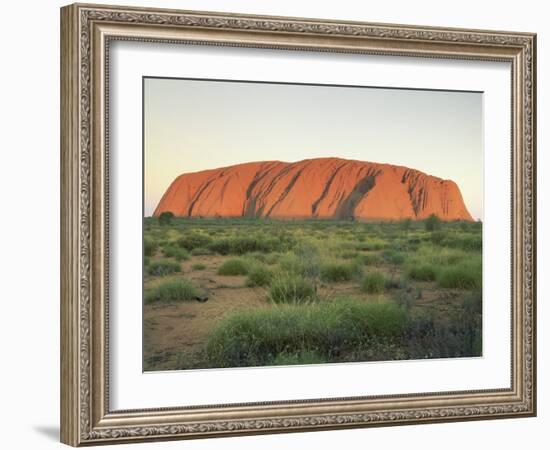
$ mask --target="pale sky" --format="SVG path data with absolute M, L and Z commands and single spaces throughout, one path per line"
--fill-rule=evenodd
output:
M 144 214 L 150 216 L 170 183 L 180 174 L 254 161 L 277 160 L 290 162 L 319 157 L 336 157 L 405 166 L 445 179 L 451 179 L 458 184 L 468 209 L 475 219 L 481 218 L 483 193 L 482 93 L 352 87 L 314 86 L 307 85 L 144 78 Z

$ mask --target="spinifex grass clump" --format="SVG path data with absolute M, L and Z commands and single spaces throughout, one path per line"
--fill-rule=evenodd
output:
M 172 244 L 171 245 L 167 245 L 163 248 L 163 252 L 164 256 L 168 257 L 172 257 L 177 261 L 181 261 L 188 260 L 190 257 L 189 253 L 186 249 L 175 246 L 177 245 Z
M 368 253 L 361 255 L 359 255 L 356 259 L 356 261 L 361 263 L 366 266 L 378 266 L 376 265 L 382 264 L 383 260 L 381 256 L 377 253 L 370 252 L 372 253 Z
M 165 276 L 176 272 L 180 272 L 181 270 L 180 264 L 174 261 L 168 260 L 158 260 L 156 261 L 151 261 L 147 267 L 147 270 L 150 275 L 157 276 Z
M 246 285 L 250 287 L 259 286 L 265 286 L 269 285 L 273 277 L 273 272 L 265 266 L 261 265 L 256 265 L 248 271 L 248 275 Z
M 200 294 L 198 291 L 189 280 L 183 278 L 179 278 L 161 282 L 145 293 L 145 303 L 166 302 L 187 301 L 193 299 Z
M 389 250 L 385 250 L 382 255 L 385 261 L 393 265 L 400 265 L 404 263 L 406 258 L 406 254 L 404 252 L 396 250 L 390 249 Z
M 268 253 L 274 251 L 281 251 L 287 248 L 290 244 L 283 239 L 276 237 L 266 236 L 268 235 L 261 235 L 239 236 L 226 237 L 215 240 L 207 247 L 212 251 L 222 255 L 244 255 L 245 253 L 258 252 Z
M 208 247 L 212 242 L 212 238 L 205 234 L 196 232 L 192 232 L 185 235 L 181 238 L 178 241 L 179 246 L 184 248 L 190 251 L 196 248 L 204 247 Z
M 338 282 L 349 281 L 361 275 L 362 271 L 361 265 L 356 262 L 343 262 L 335 260 L 327 262 L 321 265 L 320 270 L 320 277 L 323 281 L 330 282 Z
M 289 273 L 285 273 L 283 272 L 274 277 L 270 283 L 267 296 L 269 301 L 276 304 L 282 303 L 295 304 L 313 302 L 316 298 L 316 290 L 312 282 L 305 278 Z
M 148 257 L 153 256 L 156 251 L 158 247 L 158 243 L 154 240 L 150 238 L 144 238 L 143 244 L 143 248 L 144 256 Z
M 469 290 L 472 289 L 480 289 L 482 284 L 482 278 L 481 261 L 471 261 L 464 262 L 441 269 L 436 280 L 440 286 L 444 288 L 456 288 Z
M 479 235 L 471 235 L 465 234 L 463 235 L 458 235 L 450 236 L 446 238 L 441 241 L 441 245 L 452 248 L 456 248 L 461 249 L 467 251 L 481 251 L 482 247 L 482 237 Z
M 412 280 L 421 281 L 432 281 L 436 280 L 438 268 L 432 264 L 426 263 L 419 265 L 414 265 L 408 268 L 407 274 Z
M 386 279 L 384 275 L 380 272 L 371 272 L 366 274 L 362 280 L 360 288 L 363 292 L 371 294 L 376 293 L 382 293 L 385 289 L 386 283 Z
M 385 344 L 398 339 L 406 329 L 407 322 L 405 312 L 395 304 L 387 301 L 373 302 L 366 302 L 350 299 L 335 299 L 331 301 L 302 305 L 282 305 L 276 308 L 255 310 L 234 314 L 221 320 L 209 339 L 207 349 L 209 359 L 218 367 L 259 366 L 259 365 L 303 363 L 303 359 L 315 356 L 315 361 L 334 361 L 347 352 L 369 347 L 374 342 Z
M 226 261 L 219 267 L 218 272 L 219 275 L 228 276 L 245 275 L 248 273 L 249 267 L 248 263 L 244 260 L 239 258 L 233 258 L 235 259 L 230 259 Z

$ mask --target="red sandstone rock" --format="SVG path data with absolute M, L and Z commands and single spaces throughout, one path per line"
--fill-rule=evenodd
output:
M 405 167 L 335 158 L 319 158 L 290 163 L 276 161 L 254 162 L 216 169 L 179 175 L 170 185 L 157 206 L 154 217 L 165 211 L 171 211 L 175 216 L 188 217 L 266 217 L 279 219 L 304 218 L 376 220 L 423 219 L 434 214 L 445 220 L 473 220 L 464 203 L 458 186 L 452 180 L 445 180 Z

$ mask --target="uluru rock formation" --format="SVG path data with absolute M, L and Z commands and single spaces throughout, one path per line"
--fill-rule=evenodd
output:
M 376 220 L 423 219 L 433 214 L 444 220 L 473 220 L 465 205 L 458 187 L 453 181 L 441 179 L 407 167 L 335 158 L 318 158 L 291 163 L 276 161 L 254 162 L 181 175 L 176 178 L 167 189 L 154 212 L 154 217 L 169 210 L 177 217 L 258 217 L 279 219 L 306 218 Z

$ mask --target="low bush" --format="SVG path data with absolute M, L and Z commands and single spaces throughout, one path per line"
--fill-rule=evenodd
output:
M 145 293 L 145 303 L 165 302 L 184 301 L 192 300 L 199 295 L 198 291 L 188 279 L 179 278 L 178 279 L 168 280 L 158 284 Z
M 218 270 L 219 275 L 227 276 L 246 275 L 248 272 L 248 266 L 247 262 L 242 259 L 234 258 L 235 259 L 230 259 L 222 263 Z
M 420 265 L 413 265 L 407 269 L 407 274 L 409 278 L 418 281 L 435 281 L 437 274 L 437 269 L 434 265 L 430 264 L 422 264 Z
M 406 259 L 406 263 L 407 267 L 423 265 L 427 264 L 439 267 L 456 264 L 462 261 L 476 256 L 475 254 L 469 253 L 459 249 L 424 244 L 417 249 L 413 254 Z
M 409 231 L 407 230 L 411 229 L 413 224 L 412 219 L 408 218 L 407 219 L 403 219 L 398 222 L 398 225 L 400 229 L 404 231 Z
M 150 257 L 154 255 L 158 247 L 158 243 L 154 240 L 149 238 L 144 238 L 143 243 L 143 248 L 144 256 L 146 256 Z
M 424 221 L 425 229 L 428 231 L 434 231 L 440 228 L 441 226 L 441 220 L 437 215 L 433 214 L 432 214 Z
M 391 264 L 396 265 L 400 265 L 404 263 L 406 258 L 404 253 L 400 251 L 392 250 L 385 250 L 382 254 L 384 260 Z
M 163 248 L 163 252 L 164 256 L 168 257 L 172 257 L 177 261 L 181 261 L 188 260 L 190 257 L 189 253 L 186 249 L 178 247 L 174 245 L 167 245 Z
M 257 261 L 261 263 L 266 263 L 268 258 L 267 259 L 268 254 L 263 253 L 259 252 L 252 252 L 245 255 L 248 258 Z
M 481 288 L 482 280 L 481 262 L 468 261 L 452 266 L 446 267 L 441 269 L 437 277 L 437 281 L 440 286 L 444 288 L 455 288 L 468 290 Z
M 196 271 L 198 271 L 206 269 L 206 268 L 205 264 L 201 263 L 196 263 L 192 265 L 192 269 Z
M 253 235 L 251 236 L 239 236 L 227 237 L 215 240 L 208 245 L 209 249 L 219 254 L 224 255 L 232 254 L 237 255 L 242 255 L 246 253 L 255 252 L 269 253 L 275 251 L 281 251 L 285 246 L 284 242 L 279 238 L 260 235 L 261 236 Z
M 265 254 L 265 263 L 269 265 L 273 265 L 278 263 L 281 256 L 281 254 L 279 253 L 267 253 L 269 254 Z
M 165 276 L 176 272 L 180 272 L 181 270 L 180 264 L 174 261 L 168 260 L 157 260 L 152 262 L 147 266 L 147 270 L 150 275 L 157 276 Z
M 359 348 L 367 348 L 376 342 L 389 342 L 400 337 L 406 330 L 407 322 L 405 312 L 394 303 L 385 301 L 375 302 L 367 302 L 351 299 L 335 299 L 330 301 L 305 305 L 281 305 L 277 308 L 261 309 L 236 313 L 221 320 L 209 338 L 207 346 L 208 358 L 218 367 L 229 367 L 303 363 L 305 358 L 315 363 L 336 359 L 346 352 L 355 351 Z
M 386 241 L 379 238 L 369 238 L 366 242 L 362 243 L 362 249 L 368 251 L 375 251 L 384 249 L 387 245 Z
M 362 280 L 360 287 L 363 292 L 371 294 L 376 293 L 381 293 L 385 290 L 386 280 L 385 276 L 380 272 L 371 272 L 366 274 Z
M 461 235 L 457 236 L 449 237 L 441 241 L 441 245 L 447 247 L 461 249 L 467 251 L 481 251 L 482 247 L 482 237 L 478 235 Z
M 345 250 L 347 251 L 342 251 L 338 256 L 343 259 L 349 260 L 350 259 L 354 259 L 359 256 L 359 253 L 357 251 Z
M 268 300 L 274 303 L 288 303 L 293 304 L 310 302 L 316 300 L 316 291 L 314 285 L 308 280 L 302 277 L 288 273 L 283 273 L 276 276 L 274 276 L 270 283 L 268 291 Z
M 166 225 L 170 225 L 175 217 L 173 213 L 169 211 L 166 211 L 161 213 L 158 217 L 158 222 L 159 224 L 164 226 Z
M 448 233 L 445 231 L 441 230 L 431 231 L 430 240 L 435 244 L 440 244 L 448 237 Z
M 347 263 L 336 261 L 328 262 L 321 265 L 320 270 L 320 277 L 323 281 L 330 282 L 338 282 L 349 281 L 360 275 L 362 271 L 360 265 L 353 263 Z
M 320 258 L 315 254 L 311 254 L 307 255 L 303 254 L 300 256 L 292 252 L 287 252 L 279 257 L 279 265 L 282 271 L 312 279 L 318 278 L 321 272 L 320 263 Z
M 273 275 L 272 271 L 261 265 L 259 265 L 252 268 L 248 273 L 247 282 L 246 280 L 246 285 L 251 287 L 258 286 L 267 286 L 271 282 Z
M 194 232 L 192 232 L 185 235 L 178 240 L 178 245 L 190 251 L 196 248 L 204 247 L 208 247 L 212 242 L 212 238 L 205 234 Z
M 375 266 L 381 264 L 382 264 L 383 260 L 379 253 L 368 253 L 364 254 L 357 257 L 356 260 L 357 261 L 364 265 L 369 266 Z

